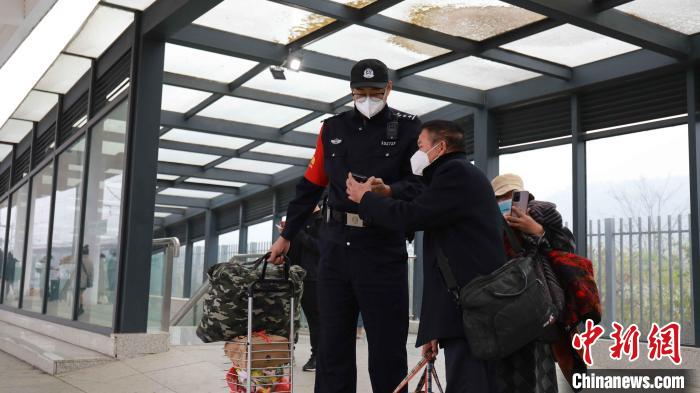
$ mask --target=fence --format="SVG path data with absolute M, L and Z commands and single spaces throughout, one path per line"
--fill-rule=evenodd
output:
M 661 325 L 672 321 L 679 322 L 682 327 L 682 343 L 693 344 L 693 306 L 691 276 L 690 216 L 679 215 L 662 217 L 610 218 L 588 221 L 587 252 L 592 261 L 603 305 L 603 320 L 609 334 L 611 322 L 616 321 L 624 325 L 638 324 L 644 340 L 653 321 Z

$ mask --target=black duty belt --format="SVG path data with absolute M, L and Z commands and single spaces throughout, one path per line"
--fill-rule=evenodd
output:
M 331 219 L 344 225 L 355 227 L 368 227 L 371 225 L 360 218 L 359 214 L 351 213 L 340 211 L 335 210 L 328 208 L 327 213 L 326 221 L 330 221 Z

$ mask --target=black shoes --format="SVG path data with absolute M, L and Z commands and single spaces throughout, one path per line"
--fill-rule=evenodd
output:
M 316 370 L 316 362 L 315 355 L 311 355 L 310 359 L 308 361 L 302 368 L 303 371 L 308 372 L 312 372 Z

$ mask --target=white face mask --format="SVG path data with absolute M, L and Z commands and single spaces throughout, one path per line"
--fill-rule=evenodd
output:
M 432 146 L 432 148 L 425 152 L 418 150 L 413 155 L 410 160 L 411 165 L 413 174 L 418 176 L 422 176 L 425 168 L 431 164 L 428 153 L 437 147 L 438 145 Z
M 361 98 L 355 99 L 355 105 L 358 111 L 368 118 L 371 118 L 382 110 L 386 104 L 384 100 L 367 95 Z

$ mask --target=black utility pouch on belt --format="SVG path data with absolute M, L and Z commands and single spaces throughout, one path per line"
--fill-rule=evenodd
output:
M 436 238 L 437 261 L 439 269 L 448 289 L 461 309 L 463 329 L 474 356 L 481 359 L 497 359 L 506 357 L 527 344 L 547 335 L 548 330 L 554 327 L 558 316 L 557 307 L 554 303 L 546 282 L 542 275 L 542 263 L 548 262 L 540 260 L 537 251 L 525 254 L 520 242 L 511 228 L 505 223 L 506 232 L 514 250 L 518 255 L 490 274 L 477 277 L 466 285 L 460 288 L 449 265 L 443 250 Z

